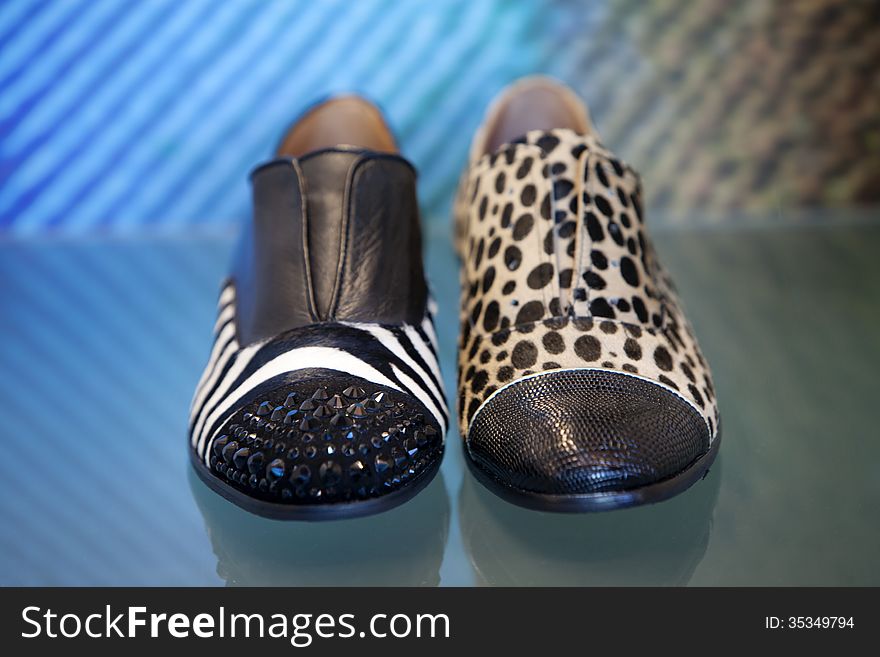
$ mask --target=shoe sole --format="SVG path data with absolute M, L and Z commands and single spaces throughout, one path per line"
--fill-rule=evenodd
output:
M 478 481 L 493 493 L 506 501 L 515 505 L 533 510 L 560 513 L 577 513 L 607 511 L 656 503 L 670 498 L 686 490 L 699 480 L 706 476 L 718 453 L 721 437 L 720 432 L 708 451 L 680 472 L 670 477 L 651 484 L 628 490 L 580 494 L 546 494 L 517 488 L 499 481 L 474 462 L 465 447 L 465 459 L 470 470 Z
M 410 500 L 426 487 L 433 479 L 439 470 L 442 461 L 443 451 L 439 457 L 416 478 L 397 490 L 375 498 L 329 504 L 300 505 L 270 502 L 254 498 L 229 486 L 212 474 L 199 458 L 191 452 L 191 464 L 199 478 L 213 491 L 242 509 L 259 516 L 275 520 L 296 521 L 326 521 L 356 518 L 377 514 L 390 510 Z

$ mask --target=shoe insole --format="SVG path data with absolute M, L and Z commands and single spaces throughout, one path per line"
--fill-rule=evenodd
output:
M 490 153 L 533 130 L 548 130 L 556 128 L 566 128 L 582 134 L 591 133 L 592 129 L 585 108 L 571 97 L 570 92 L 564 86 L 549 80 L 537 79 L 522 83 L 522 87 L 512 89 L 510 95 L 502 98 L 490 121 L 483 153 Z
M 331 99 L 314 107 L 296 122 L 282 140 L 277 152 L 277 156 L 301 157 L 310 152 L 342 145 L 381 152 L 396 153 L 398 150 L 393 137 L 378 108 L 367 100 L 356 96 L 345 96 Z

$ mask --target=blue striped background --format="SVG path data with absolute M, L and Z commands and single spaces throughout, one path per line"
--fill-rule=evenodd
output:
M 201 0 L 68 0 L 52 2 L 8 0 L 0 5 L 0 228 L 22 236 L 61 229 L 74 235 L 106 230 L 167 232 L 229 226 L 248 212 L 246 174 L 254 164 L 266 158 L 287 123 L 316 98 L 335 92 L 357 90 L 384 106 L 406 152 L 421 171 L 423 203 L 432 217 L 446 207 L 470 137 L 490 97 L 505 83 L 528 72 L 565 68 L 566 58 L 557 55 L 552 35 L 563 34 L 570 5 L 540 2 L 436 0 L 430 3 L 385 1 Z M 603 6 L 587 4 L 576 12 L 581 17 L 604 12 Z

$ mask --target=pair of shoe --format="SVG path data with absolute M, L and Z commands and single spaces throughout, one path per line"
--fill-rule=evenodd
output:
M 674 291 L 645 234 L 639 176 L 600 144 L 584 104 L 567 87 L 545 78 L 528 78 L 513 85 L 494 102 L 476 136 L 454 203 L 456 247 L 461 260 L 462 301 L 459 349 L 458 418 L 468 464 L 479 481 L 507 500 L 532 508 L 563 511 L 597 510 L 659 501 L 685 489 L 705 474 L 720 445 L 718 414 L 710 373 Z M 415 170 L 400 154 L 380 111 L 360 97 L 337 97 L 311 109 L 287 131 L 273 160 L 252 172 L 253 219 L 245 229 L 230 277 L 221 290 L 211 356 L 193 397 L 189 448 L 196 472 L 214 491 L 255 514 L 284 519 L 325 519 L 373 514 L 406 501 L 427 485 L 440 467 L 448 418 L 433 321 L 436 310 L 423 271 Z

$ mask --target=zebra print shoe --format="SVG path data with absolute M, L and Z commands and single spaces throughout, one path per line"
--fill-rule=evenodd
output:
M 328 100 L 307 112 L 286 134 L 273 160 L 252 172 L 253 218 L 244 231 L 231 275 L 221 290 L 211 356 L 193 398 L 190 425 L 190 452 L 196 472 L 216 492 L 249 511 L 274 518 L 315 520 L 366 515 L 397 506 L 426 486 L 439 468 L 448 419 L 438 362 L 432 303 L 423 273 L 414 168 L 400 156 L 378 109 L 358 97 L 345 97 Z
M 533 508 L 562 511 L 599 510 L 659 501 L 685 489 L 705 474 L 719 447 L 719 417 L 710 373 L 671 282 L 658 261 L 643 226 L 640 180 L 635 172 L 601 146 L 583 103 L 566 87 L 541 77 L 517 83 L 496 101 L 474 141 L 470 165 L 462 179 L 456 203 L 456 235 L 462 262 L 462 324 L 459 353 L 459 418 L 468 464 L 481 482 L 510 501 Z

